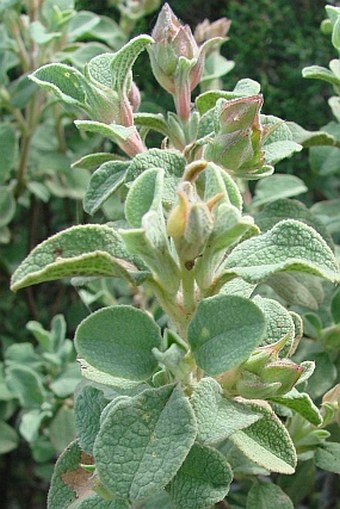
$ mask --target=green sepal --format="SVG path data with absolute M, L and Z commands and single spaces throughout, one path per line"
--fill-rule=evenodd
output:
M 78 325 L 75 337 L 75 345 L 79 356 L 94 367 L 115 377 L 138 381 L 146 380 L 152 375 L 157 366 L 157 362 L 152 353 L 152 349 L 161 345 L 161 338 L 159 326 L 144 312 L 131 306 L 121 305 L 103 308 L 93 313 Z
M 198 427 L 198 431 L 197 440 L 203 444 L 212 445 L 219 444 L 236 431 L 247 427 L 261 418 L 261 415 L 249 409 L 235 400 L 224 397 L 221 386 L 213 378 L 203 378 L 196 386 L 190 400 L 196 416 Z
M 156 493 L 162 489 L 170 482 L 181 466 L 193 444 L 197 433 L 197 427 L 193 411 L 187 399 L 179 387 L 165 386 L 158 389 L 150 389 L 133 398 L 122 398 L 110 411 L 103 422 L 94 446 L 94 455 L 99 476 L 104 485 L 116 496 L 133 501 L 143 499 Z
M 133 283 L 133 274 L 138 269 L 130 262 L 134 259 L 128 254 L 118 233 L 108 226 L 102 225 L 82 225 L 72 227 L 51 237 L 37 246 L 19 266 L 12 276 L 11 289 L 16 291 L 32 284 L 75 276 L 91 276 L 122 277 Z
M 209 296 L 209 290 L 216 268 L 220 263 L 225 253 L 226 249 L 237 243 L 246 235 L 255 235 L 260 232 L 255 225 L 252 217 L 243 215 L 234 206 L 223 203 L 216 207 L 213 228 L 211 233 L 208 239 L 206 248 L 203 250 L 202 255 L 197 261 L 195 268 L 195 276 L 199 286 L 202 290 L 206 290 Z
M 276 391 L 275 395 L 279 396 L 283 395 L 292 389 L 299 379 L 304 371 L 304 368 L 288 359 L 279 359 L 277 360 L 273 360 L 267 363 L 263 369 L 261 374 L 261 378 L 264 383 L 272 383 L 279 382 L 280 386 Z
M 94 214 L 105 202 L 109 197 L 119 189 L 124 182 L 126 170 L 129 166 L 129 162 L 117 161 L 108 161 L 101 165 L 92 175 L 89 183 L 88 188 L 83 200 L 83 206 L 85 211 L 89 214 Z
M 191 346 L 193 355 L 199 367 L 211 375 L 217 375 L 237 366 L 247 359 L 251 353 L 259 344 L 263 338 L 265 330 L 265 318 L 261 311 L 253 302 L 238 296 L 221 295 L 202 300 L 198 305 L 188 329 L 188 339 Z
M 195 443 L 178 472 L 167 488 L 173 502 L 174 506 L 183 509 L 201 509 L 211 507 L 211 505 L 223 500 L 228 493 L 233 474 L 230 466 L 223 455 L 215 449 Z
M 246 456 L 254 462 L 272 472 L 276 472 L 286 474 L 293 474 L 295 470 L 297 459 L 294 445 L 287 430 L 267 403 L 258 401 L 243 400 L 244 405 L 263 416 L 260 420 L 256 422 L 244 430 L 238 431 L 229 437 L 233 444 L 237 446 Z
M 248 399 L 260 398 L 264 400 L 268 399 L 276 394 L 280 390 L 281 384 L 279 381 L 267 382 L 263 382 L 260 376 L 249 371 L 243 371 L 241 377 L 236 381 L 235 386 L 235 392 L 241 396 Z
M 218 193 L 223 193 L 223 197 L 222 202 L 232 205 L 240 211 L 242 211 L 243 201 L 239 188 L 231 176 L 220 167 L 214 163 L 210 162 L 204 171 L 205 182 L 204 183 L 204 201 L 207 201 Z

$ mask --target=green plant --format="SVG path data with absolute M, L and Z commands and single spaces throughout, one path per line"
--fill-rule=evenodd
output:
M 18 422 L 20 435 L 27 441 L 31 448 L 33 457 L 37 463 L 44 463 L 53 459 L 56 453 L 60 453 L 66 446 L 75 434 L 73 420 L 72 399 L 69 398 L 73 393 L 80 380 L 80 372 L 79 367 L 75 360 L 75 351 L 72 341 L 66 338 L 66 324 L 63 315 L 56 315 L 52 321 L 51 331 L 46 331 L 39 322 L 32 321 L 27 324 L 27 328 L 34 336 L 39 346 L 34 348 L 31 342 L 14 343 L 6 347 L 4 354 L 4 360 L 1 364 L 2 376 L 2 392 L 0 397 L 3 407 L 3 413 L 8 418 L 15 414 L 20 407 Z M 18 438 L 14 440 L 15 432 L 7 432 L 13 436 L 11 449 L 5 443 L 5 434 L 1 438 L 1 453 L 7 452 L 15 447 L 18 443 Z
M 339 275 L 333 242 L 324 226 L 300 202 L 280 201 L 305 191 L 303 183 L 293 176 L 272 175 L 275 163 L 303 149 L 297 138 L 307 143 L 319 136 L 329 144 L 336 144 L 333 136 L 306 132 L 273 116 L 260 114 L 263 101 L 258 82 L 242 79 L 232 91 L 208 90 L 191 103 L 191 93 L 201 80 L 207 51 L 220 45 L 224 38 L 216 37 L 199 46 L 188 26 L 182 26 L 168 5 L 164 5 L 152 34 L 137 36 L 116 52 L 96 56 L 86 65 L 84 73 L 66 64 L 56 63 L 43 66 L 30 76 L 36 84 L 53 92 L 60 100 L 85 112 L 89 119 L 75 121 L 78 129 L 107 137 L 118 147 L 115 153 L 88 154 L 75 165 L 95 167 L 83 202 L 86 213 L 97 214 L 110 199 L 116 211 L 111 223 L 78 225 L 54 235 L 35 248 L 12 275 L 12 289 L 66 277 L 97 278 L 122 278 L 140 293 L 139 308 L 126 304 L 104 307 L 89 315 L 76 330 L 75 345 L 85 380 L 75 399 L 75 415 L 78 440 L 70 444 L 56 464 L 48 500 L 49 509 L 84 508 L 116 509 L 165 507 L 183 509 L 237 506 L 251 508 L 272 507 L 279 497 L 282 507 L 294 507 L 273 474 L 291 475 L 306 459 L 326 470 L 339 471 L 338 444 L 327 441 L 330 432 L 322 428 L 329 424 L 305 389 L 316 365 L 310 360 L 293 360 L 303 333 L 302 319 L 287 298 L 295 298 L 294 306 L 303 305 L 322 279 L 338 283 Z M 173 98 L 176 111 L 161 115 L 138 113 L 138 93 L 132 79 L 132 67 L 139 54 L 147 48 L 156 80 Z M 162 148 L 147 149 L 146 136 L 151 129 L 163 134 Z M 233 477 L 244 498 L 240 500 L 229 490 Z M 254 201 L 247 186 L 247 180 L 258 180 Z

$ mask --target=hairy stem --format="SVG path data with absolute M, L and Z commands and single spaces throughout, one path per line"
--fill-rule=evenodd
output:
M 196 305 L 194 293 L 195 289 L 195 285 L 194 272 L 193 270 L 188 270 L 183 264 L 181 267 L 182 282 L 183 300 L 183 305 L 186 312 L 191 314 L 194 312 Z
M 173 296 L 166 293 L 164 289 L 155 281 L 149 281 L 147 284 L 148 287 L 152 289 L 160 305 L 167 315 L 177 330 L 180 336 L 185 340 L 187 335 L 188 317 L 182 308 L 178 304 L 175 300 Z

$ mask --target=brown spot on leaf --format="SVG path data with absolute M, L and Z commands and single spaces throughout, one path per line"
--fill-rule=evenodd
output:
M 91 473 L 87 472 L 79 466 L 76 470 L 68 471 L 61 475 L 61 478 L 65 485 L 66 485 L 74 491 L 77 499 L 81 498 L 85 498 L 92 494 L 95 482 L 95 476 Z M 93 464 L 94 461 L 92 457 L 83 452 L 82 451 L 80 463 L 85 464 Z

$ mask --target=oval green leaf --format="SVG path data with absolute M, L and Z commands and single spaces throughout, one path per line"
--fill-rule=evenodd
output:
M 198 365 L 207 373 L 211 375 L 216 375 L 237 366 L 247 359 L 252 352 L 260 343 L 263 338 L 266 327 L 264 315 L 255 304 L 247 299 L 237 296 L 222 295 L 201 301 L 188 329 L 188 337 L 194 357 Z
M 107 161 L 96 170 L 91 177 L 86 194 L 85 195 L 83 203 L 85 211 L 91 215 L 95 213 L 115 191 L 117 191 L 124 182 L 125 174 L 126 170 L 129 165 L 129 163 L 121 161 Z
M 160 328 L 145 312 L 130 306 L 113 306 L 98 310 L 82 321 L 77 329 L 75 337 L 75 345 L 79 355 L 92 366 L 113 376 L 139 381 L 148 379 L 153 373 L 157 366 L 157 362 L 152 353 L 152 348 L 159 348 L 161 343 Z
M 164 488 L 172 479 L 181 466 L 193 444 L 197 433 L 195 418 L 191 406 L 179 387 L 165 386 L 158 389 L 147 390 L 133 398 L 123 398 L 113 406 L 103 422 L 94 446 L 94 455 L 97 469 L 100 479 L 109 490 L 116 496 L 134 501 L 150 496 Z
M 191 401 L 196 417 L 198 425 L 198 440 L 205 444 L 212 445 L 220 443 L 236 431 L 247 427 L 261 418 L 261 415 L 233 400 L 224 397 L 220 386 L 213 378 L 203 378 L 197 385 L 191 397 Z
M 15 291 L 30 285 L 62 278 L 78 276 L 91 276 L 122 277 L 131 280 L 128 270 L 136 271 L 135 267 L 130 263 L 131 257 L 127 252 L 119 235 L 112 228 L 102 225 L 82 225 L 72 227 L 51 237 L 37 246 L 19 266 L 12 276 L 11 289 Z
M 227 259 L 224 268 L 252 283 L 260 282 L 276 272 L 287 271 L 298 271 L 313 274 L 334 281 L 339 281 L 339 275 L 337 263 L 331 250 L 324 240 L 313 228 L 294 220 L 285 220 L 276 224 L 271 230 L 259 236 L 244 241 L 235 248 Z
M 195 443 L 193 446 L 183 464 L 167 489 L 174 503 L 174 507 L 184 509 L 200 509 L 208 507 L 224 499 L 228 492 L 233 475 L 231 468 L 222 454 L 215 449 Z
M 275 507 L 282 509 L 294 509 L 294 505 L 288 496 L 279 486 L 269 482 L 259 480 L 250 490 L 248 494 L 247 500 L 247 504 L 246 509 L 272 509 Z
M 236 432 L 229 438 L 242 452 L 245 455 L 252 461 L 270 471 L 285 474 L 293 474 L 295 470 L 297 459 L 294 445 L 287 430 L 268 404 L 264 402 L 259 403 L 251 401 L 243 400 L 244 404 L 254 411 L 262 414 L 262 418 L 247 428 Z

